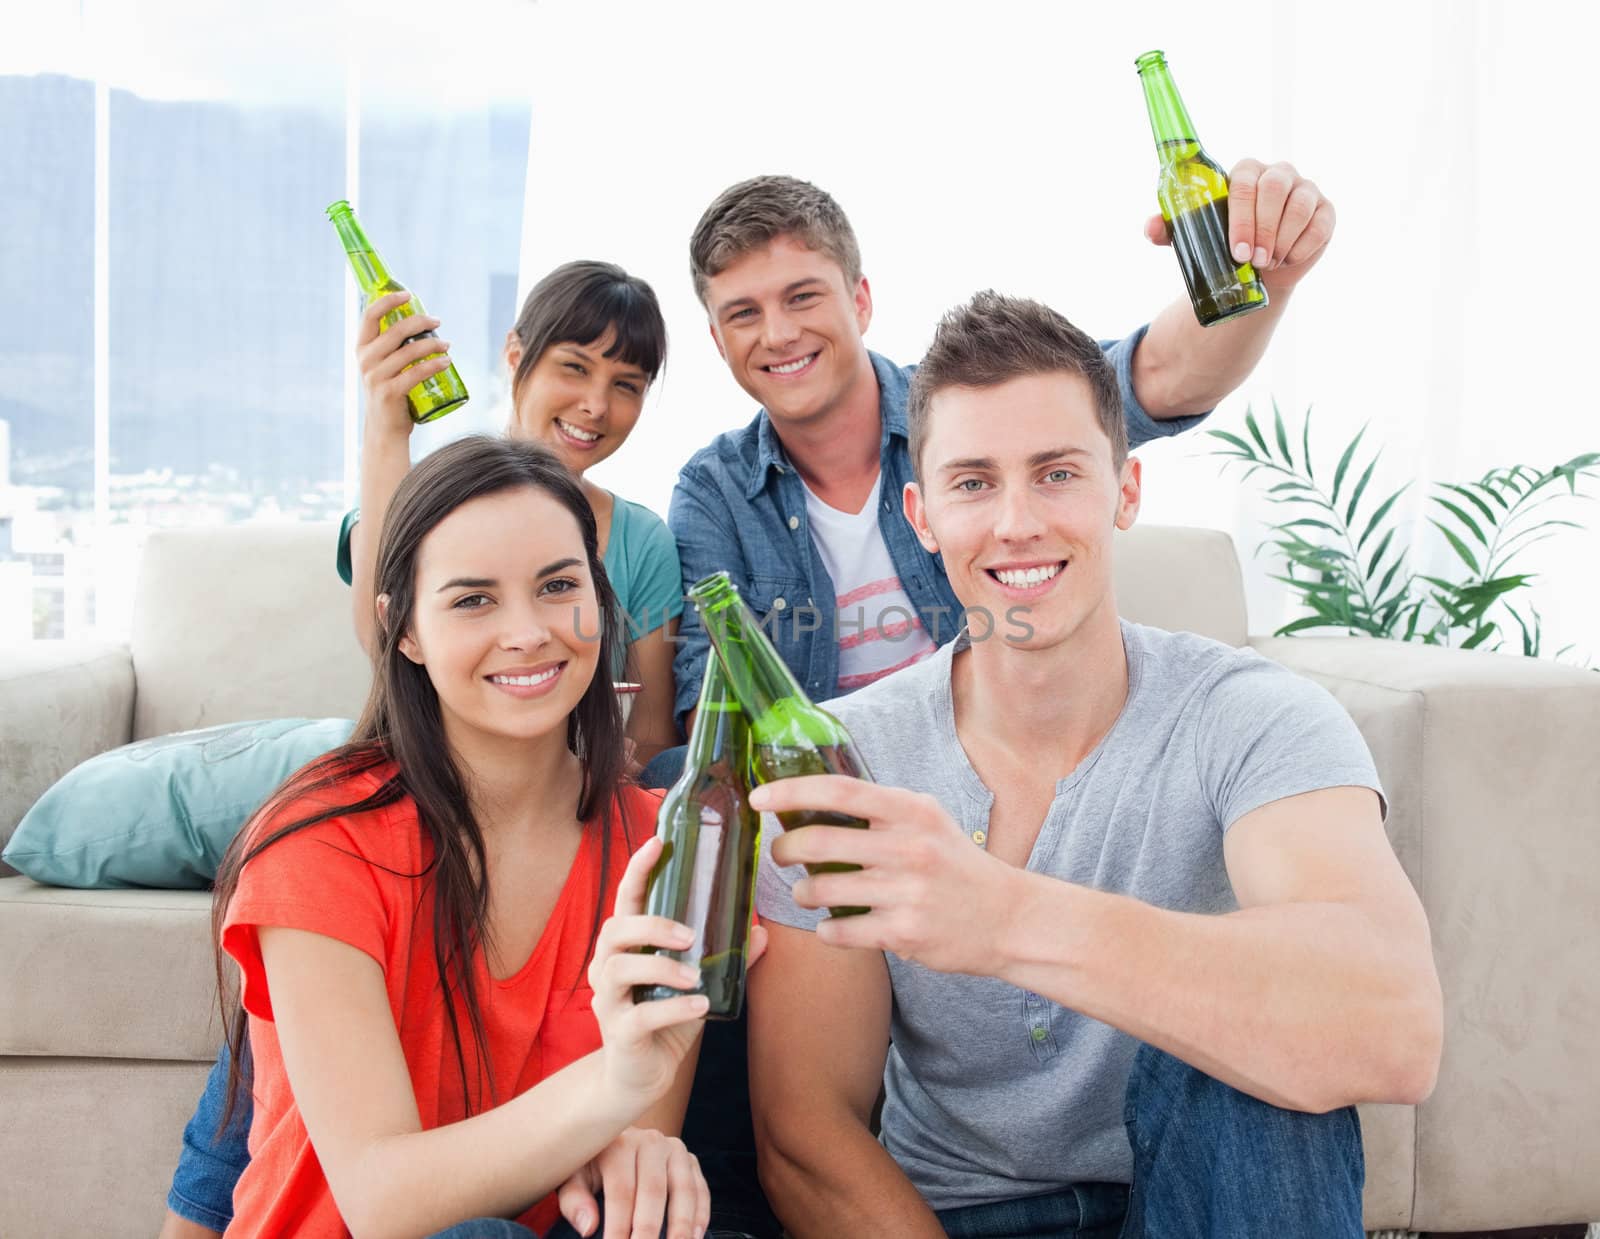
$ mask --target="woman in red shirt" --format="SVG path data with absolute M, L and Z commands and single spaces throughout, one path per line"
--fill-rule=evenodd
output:
M 295 775 L 235 841 L 218 874 L 214 915 L 220 951 L 238 963 L 241 1008 L 229 1022 L 236 1064 L 247 1026 L 255 1101 L 248 1168 L 236 1189 L 230 1238 L 544 1234 L 562 1218 L 583 1235 L 596 1230 L 604 1196 L 608 1236 L 700 1238 L 710 1207 L 697 1163 L 677 1139 L 706 1001 L 697 995 L 634 1006 L 634 984 L 694 985 L 683 964 L 636 948 L 686 946 L 689 930 L 639 913 L 658 843 L 651 837 L 658 795 L 624 784 L 622 720 L 607 673 L 620 619 L 597 549 L 595 518 L 576 481 L 545 448 L 476 436 L 435 451 L 404 478 L 385 517 L 377 563 L 379 623 L 371 695 L 349 743 Z

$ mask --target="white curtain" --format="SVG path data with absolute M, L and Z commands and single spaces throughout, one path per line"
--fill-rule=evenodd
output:
M 1291 160 L 1337 203 L 1340 230 L 1250 382 L 1215 412 L 1213 426 L 1239 430 L 1246 405 L 1299 417 L 1310 405 L 1324 469 L 1361 425 L 1382 455 L 1373 490 L 1416 481 L 1402 506 L 1421 569 L 1447 568 L 1450 552 L 1427 522 L 1426 485 L 1518 462 L 1544 467 L 1600 445 L 1589 341 L 1600 262 L 1587 229 L 1600 178 L 1585 141 L 1595 121 L 1586 59 L 1600 23 L 1590 8 L 1551 0 L 1245 5 L 1036 3 L 881 5 L 824 0 L 783 8 L 726 0 L 691 3 L 483 0 L 454 5 L 289 2 L 268 7 L 177 0 L 38 2 L 23 36 L 0 47 L 0 99 L 7 136 L 31 134 L 30 168 L 55 146 L 79 175 L 94 158 L 93 94 L 67 106 L 61 135 L 42 131 L 19 86 L 42 72 L 105 87 L 110 118 L 109 456 L 111 527 L 97 530 L 100 612 L 79 617 L 115 633 L 130 560 L 116 530 L 136 521 L 263 518 L 261 486 L 243 506 L 118 505 L 153 467 L 151 434 L 257 435 L 261 457 L 281 453 L 296 409 L 317 410 L 299 435 L 317 441 L 326 505 L 342 504 L 354 468 L 347 282 L 319 212 L 352 183 L 374 240 L 444 319 L 475 404 L 418 437 L 421 449 L 464 428 L 496 429 L 505 412 L 497 352 L 522 292 L 559 260 L 610 257 L 651 280 L 666 306 L 673 347 L 634 439 L 598 475 L 605 484 L 664 513 L 677 467 L 695 448 L 754 413 L 716 356 L 687 276 L 686 239 L 703 206 L 727 183 L 765 171 L 798 173 L 832 190 L 856 224 L 877 307 L 868 344 L 900 362 L 918 357 L 940 312 L 983 286 L 1040 297 L 1100 336 L 1123 335 L 1181 292 L 1173 257 L 1142 239 L 1156 170 L 1133 57 L 1163 47 L 1209 151 L 1226 165 L 1244 156 Z M 46 412 L 11 402 L 11 480 L 80 483 L 93 455 L 94 260 L 93 203 L 54 201 L 37 181 L 12 191 L 1 245 L 58 254 L 22 300 L 70 297 L 82 310 L 64 338 L 0 339 L 0 371 L 13 395 L 46 363 L 60 380 L 59 409 L 85 441 L 54 477 L 31 444 Z M 1253 631 L 1268 631 L 1295 614 L 1266 557 L 1251 556 L 1275 510 L 1193 436 L 1147 448 L 1144 521 L 1220 527 L 1234 534 L 1245 565 Z M 1600 658 L 1600 508 L 1580 504 L 1564 514 L 1585 522 L 1528 553 L 1548 642 Z M 236 272 L 221 261 L 247 239 L 225 236 L 205 261 L 204 210 L 162 197 L 171 160 L 214 164 L 229 184 L 203 207 L 268 200 L 299 222 Z M 155 141 L 152 117 L 198 100 L 233 110 L 232 126 Z M 196 339 L 161 333 L 162 298 L 202 299 L 226 326 Z M 26 541 L 63 524 L 0 480 Z M 162 357 L 184 369 L 186 404 L 155 380 L 128 386 Z M 284 319 L 310 314 L 316 330 L 298 343 Z M 0 576 L 0 612 L 18 574 Z M 161 241 L 161 219 L 184 221 Z
M 611 256 L 655 282 L 667 306 L 673 342 L 665 381 L 627 448 L 601 468 L 611 487 L 664 511 L 675 462 L 754 411 L 717 360 L 687 278 L 686 240 L 700 211 L 725 184 L 761 172 L 794 172 L 827 187 L 852 215 L 876 301 L 868 345 L 903 363 L 919 356 L 941 311 L 985 286 L 1040 297 L 1096 335 L 1122 335 L 1182 291 L 1173 257 L 1141 238 L 1157 171 L 1133 58 L 1161 46 L 1208 149 L 1225 167 L 1243 156 L 1291 160 L 1336 202 L 1340 228 L 1252 380 L 1216 412 L 1212 425 L 1239 430 L 1246 404 L 1298 417 L 1310 405 L 1325 470 L 1361 426 L 1384 455 L 1370 486 L 1381 494 L 1417 478 L 1402 505 L 1425 572 L 1449 567 L 1450 550 L 1427 522 L 1426 481 L 1475 479 L 1491 467 L 1521 462 L 1545 467 L 1600 446 L 1590 340 L 1600 259 L 1588 235 L 1589 209 L 1600 197 L 1600 168 L 1584 140 L 1598 121 L 1587 64 L 1600 24 L 1591 7 L 1551 2 L 1500 2 L 1199 5 L 1162 0 L 1127 6 L 1082 3 L 762 6 L 727 3 L 608 5 L 600 44 L 592 4 L 540 4 L 538 18 L 545 48 L 603 47 L 605 83 L 586 56 L 542 56 L 535 94 L 521 286 L 560 260 L 581 255 Z M 1146 450 L 1145 521 L 1218 527 L 1234 533 L 1246 568 L 1252 631 L 1269 631 L 1295 614 L 1268 558 L 1251 556 L 1275 510 L 1207 453 L 1215 441 L 1193 435 Z M 1587 522 L 1528 553 L 1550 652 L 1571 641 L 1600 662 L 1600 507 L 1580 504 L 1566 514 Z M 574 186 L 570 174 L 601 150 L 613 153 L 615 174 Z

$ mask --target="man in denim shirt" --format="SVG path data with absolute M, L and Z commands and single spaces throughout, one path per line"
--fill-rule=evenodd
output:
M 921 548 L 901 513 L 901 492 L 912 479 L 904 411 L 912 371 L 868 351 L 862 339 L 872 317 L 872 298 L 850 222 L 828 193 L 795 178 L 766 175 L 729 187 L 704 212 L 691 239 L 691 270 L 717 346 L 738 384 L 763 406 L 747 427 L 720 436 L 683 466 L 671 502 L 669 525 L 677 538 L 686 586 L 714 571 L 727 570 L 810 696 L 819 701 L 848 692 L 925 656 L 957 635 L 962 613 L 939 558 Z M 1232 171 L 1230 238 L 1236 256 L 1253 260 L 1270 294 L 1271 308 L 1205 330 L 1199 326 L 1186 294 L 1126 339 L 1101 344 L 1118 377 L 1131 446 L 1189 428 L 1246 378 L 1263 353 L 1294 287 L 1320 256 L 1334 228 L 1333 207 L 1289 165 L 1246 160 Z M 697 615 L 685 610 L 674 667 L 677 717 L 686 725 L 696 700 L 709 647 Z M 1159 216 L 1145 225 L 1151 241 L 1166 241 Z
M 939 556 L 924 550 L 902 513 L 902 491 L 913 480 L 905 410 L 912 371 L 867 350 L 863 341 L 873 310 L 854 232 L 839 205 L 821 189 L 791 177 L 767 176 L 732 185 L 707 208 L 691 237 L 691 271 L 717 346 L 737 383 L 763 407 L 746 427 L 721 435 L 683 466 L 670 504 L 669 525 L 677 540 L 686 588 L 712 571 L 727 570 L 807 693 L 819 702 L 852 691 L 932 654 L 960 632 L 963 612 Z M 1188 429 L 1247 377 L 1261 356 L 1296 284 L 1320 256 L 1334 228 L 1333 207 L 1290 166 L 1245 160 L 1231 171 L 1230 243 L 1239 260 L 1252 259 L 1269 291 L 1271 308 L 1202 330 L 1186 294 L 1124 340 L 1101 343 L 1117 378 L 1131 446 Z M 754 1235 L 778 1230 L 758 1185 L 748 1109 L 745 1020 L 708 1025 L 684 1133 L 713 1186 L 714 1205 Z M 692 606 L 683 612 L 674 664 L 677 717 L 688 731 L 709 644 Z M 682 766 L 680 749 L 661 754 L 645 772 L 646 784 L 665 786 Z M 1151 242 L 1167 241 L 1159 215 L 1145 224 Z

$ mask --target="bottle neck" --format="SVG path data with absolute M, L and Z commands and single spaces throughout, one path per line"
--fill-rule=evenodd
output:
M 335 212 L 330 217 L 343 245 L 344 250 L 358 284 L 364 292 L 370 295 L 394 285 L 394 281 L 381 257 L 367 238 L 353 212 L 347 208 Z
M 1139 71 L 1154 139 L 1158 151 L 1163 157 L 1191 153 L 1199 142 L 1195 129 L 1164 60 L 1157 59 L 1141 66 Z
M 732 693 L 752 721 L 768 713 L 781 700 L 805 697 L 804 692 L 724 573 L 698 583 L 689 593 L 710 639 L 723 665 Z
M 742 750 L 745 746 L 746 726 L 744 716 L 724 671 L 720 659 L 713 655 L 709 660 L 697 705 L 694 725 L 688 741 L 685 763 L 685 770 L 702 770 L 718 764 L 726 764 L 743 773 Z

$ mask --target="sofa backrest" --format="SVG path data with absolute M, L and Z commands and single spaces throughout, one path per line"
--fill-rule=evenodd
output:
M 1245 646 L 1249 636 L 1243 578 L 1232 538 L 1225 532 L 1209 529 L 1153 525 L 1137 525 L 1117 536 L 1114 552 L 1114 581 L 1120 615 L 1132 621 L 1174 631 L 1188 631 L 1235 646 Z
M 336 525 L 319 523 L 285 526 L 238 526 L 153 532 L 146 542 L 139 572 L 130 642 L 135 674 L 134 739 L 235 721 L 280 717 L 355 717 L 365 700 L 370 668 L 353 632 L 350 592 L 335 573 Z
M 335 524 L 286 525 L 155 531 L 146 542 L 139 574 L 131 642 L 136 681 L 134 739 L 239 720 L 279 717 L 355 717 L 364 701 L 370 671 L 353 633 L 350 594 L 334 572 Z M 1213 530 L 1150 526 L 1119 534 L 1114 552 L 1116 589 L 1122 614 L 1141 623 L 1196 632 L 1238 646 L 1246 641 L 1245 603 L 1239 565 L 1229 536 Z

